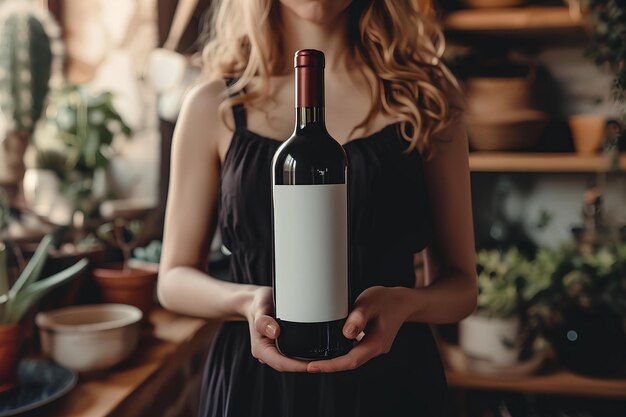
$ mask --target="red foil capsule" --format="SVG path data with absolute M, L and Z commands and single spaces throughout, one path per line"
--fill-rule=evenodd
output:
M 296 92 L 295 99 L 296 107 L 324 107 L 324 72 L 325 60 L 323 52 L 312 49 L 299 50 L 295 53 L 294 62 L 296 81 Z

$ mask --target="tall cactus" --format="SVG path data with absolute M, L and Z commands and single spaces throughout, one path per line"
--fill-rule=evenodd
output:
M 7 0 L 0 7 L 0 108 L 8 124 L 8 131 L 29 137 L 42 113 L 51 82 L 58 82 L 61 70 L 62 44 L 60 40 L 60 30 L 48 12 L 30 0 Z

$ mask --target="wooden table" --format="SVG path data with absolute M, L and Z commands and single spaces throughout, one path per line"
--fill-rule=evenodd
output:
M 158 308 L 151 315 L 151 322 L 155 325 L 152 332 L 147 331 L 133 357 L 126 362 L 108 371 L 90 375 L 80 375 L 78 384 L 68 395 L 33 415 L 45 417 L 101 417 L 110 416 L 121 417 L 141 415 L 145 408 L 154 398 L 167 379 L 195 353 L 200 351 L 205 352 L 220 323 L 218 322 L 180 316 Z

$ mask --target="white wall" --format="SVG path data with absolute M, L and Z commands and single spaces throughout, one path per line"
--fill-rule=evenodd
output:
M 115 147 L 119 154 L 113 161 L 109 178 L 118 198 L 133 197 L 150 199 L 156 202 L 159 171 L 160 135 L 158 131 L 155 96 L 147 84 L 141 81 L 148 52 L 157 44 L 156 0 L 65 0 L 64 6 L 68 61 L 68 79 L 75 82 L 88 82 L 97 90 L 110 90 L 116 94 L 116 108 L 135 132 L 130 141 L 117 141 Z

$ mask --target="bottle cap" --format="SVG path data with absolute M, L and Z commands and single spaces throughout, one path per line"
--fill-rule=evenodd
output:
M 304 49 L 296 52 L 294 59 L 294 68 L 303 67 L 315 67 L 324 68 L 325 64 L 325 60 L 323 52 L 313 49 Z

